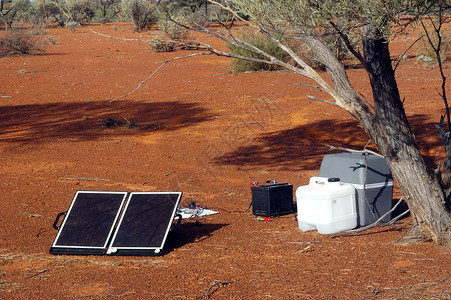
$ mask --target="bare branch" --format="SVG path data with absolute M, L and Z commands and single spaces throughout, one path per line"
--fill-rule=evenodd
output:
M 217 288 L 222 287 L 220 286 L 225 286 L 233 283 L 233 281 L 229 281 L 227 282 L 213 282 L 213 283 L 208 289 L 206 293 L 200 296 L 196 297 L 196 299 L 203 298 L 205 296 L 207 299 L 210 298 L 211 294 L 215 292 L 217 290 L 211 290 L 216 287 Z
M 67 8 L 61 6 L 56 2 L 58 1 L 54 1 L 53 4 L 57 6 L 64 15 L 69 19 L 71 19 L 70 13 L 67 10 Z
M 384 156 L 373 151 L 368 149 L 360 150 L 355 150 L 342 147 L 332 146 L 330 145 L 326 145 L 332 150 L 337 150 L 346 151 L 352 153 L 366 153 L 374 155 L 379 157 L 384 158 Z
M 317 86 L 304 83 L 300 82 L 301 83 L 293 83 L 293 85 L 303 85 L 305 86 L 314 88 L 320 91 L 325 91 L 319 86 Z
M 451 121 L 450 110 L 447 98 L 446 91 L 446 82 L 447 78 L 444 73 L 443 68 L 443 64 L 441 56 L 442 37 L 442 33 L 441 31 L 443 23 L 446 21 L 443 17 L 442 11 L 443 7 L 440 7 L 439 16 L 439 27 L 434 23 L 432 17 L 428 17 L 431 22 L 438 39 L 437 45 L 435 45 L 429 32 L 427 28 L 422 19 L 420 19 L 420 23 L 426 36 L 428 41 L 436 56 L 437 61 L 439 68 L 440 73 L 442 80 L 442 87 L 441 85 L 442 93 L 438 95 L 440 95 L 444 103 L 445 107 L 447 120 L 448 130 L 451 130 Z
M 313 77 L 309 76 L 309 74 L 302 69 L 289 64 L 282 61 L 253 45 L 244 40 L 238 38 L 231 33 L 230 28 L 226 28 L 228 34 L 223 33 L 215 30 L 211 30 L 199 24 L 194 23 L 198 28 L 189 27 L 184 24 L 179 23 L 168 15 L 168 19 L 180 26 L 192 31 L 203 33 L 206 33 L 223 41 L 228 44 L 248 51 L 262 56 L 268 59 L 257 59 L 218 50 L 218 49 L 208 44 L 196 41 L 203 45 L 207 50 L 219 56 L 223 56 L 227 57 L 240 59 L 262 63 L 265 63 L 271 65 L 276 65 L 312 79 L 314 79 Z M 306 65 L 303 61 L 301 65 Z
M 425 36 L 423 35 L 422 35 L 412 43 L 403 53 L 398 60 L 393 70 L 395 71 L 393 72 L 395 72 L 398 66 L 401 61 L 401 59 L 415 44 Z
M 333 105 L 338 106 L 335 102 L 333 102 L 317 98 L 313 96 L 306 96 L 310 99 L 316 101 L 322 102 Z
M 231 13 L 234 17 L 243 22 L 247 25 L 250 25 L 250 23 L 246 20 L 243 18 L 228 6 L 224 6 L 223 4 L 213 0 L 206 0 L 209 2 L 220 7 L 225 10 Z
M 359 91 L 358 90 L 358 94 L 362 97 L 369 107 L 370 107 L 374 110 L 375 108 L 374 107 L 363 94 Z
M 342 233 L 334 234 L 336 235 L 331 235 L 332 238 L 340 236 L 348 235 L 362 232 L 376 227 L 393 226 L 394 223 L 400 218 L 409 212 L 409 208 L 404 212 L 391 220 L 388 222 L 383 222 L 383 219 L 396 210 L 396 209 L 400 204 L 403 200 L 403 198 L 401 198 L 395 205 L 394 207 L 383 215 L 373 223 L 363 227 L 361 227 L 357 229 L 349 230 Z
M 137 87 L 128 93 L 113 99 L 109 101 L 110 103 L 116 100 L 127 97 L 128 96 L 135 92 L 145 83 L 151 78 L 162 68 L 168 63 L 175 60 L 184 59 L 196 56 L 207 55 L 211 55 L 211 53 L 202 52 L 200 53 L 195 53 L 181 57 L 176 57 L 169 59 L 165 61 L 151 74 L 145 79 L 138 84 Z
M 364 58 L 362 54 L 353 47 L 347 35 L 343 33 L 343 31 L 339 29 L 337 25 L 333 22 L 331 21 L 330 23 L 331 25 L 340 36 L 341 38 L 344 42 L 348 50 L 361 62 L 365 69 L 367 69 L 367 66 Z

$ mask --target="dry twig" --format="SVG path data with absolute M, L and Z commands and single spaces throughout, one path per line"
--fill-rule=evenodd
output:
M 208 299 L 212 293 L 217 290 L 217 289 L 213 291 L 211 290 L 216 287 L 217 288 L 222 287 L 220 286 L 225 286 L 230 284 L 234 282 L 233 281 L 230 281 L 226 282 L 214 282 L 208 289 L 206 293 L 198 297 L 196 297 L 196 299 L 203 298 L 204 296 Z
M 110 181 L 107 179 L 102 179 L 95 177 L 62 177 L 58 179 L 61 180 L 72 180 L 89 181 Z
M 135 89 L 134 89 L 128 93 L 113 99 L 109 101 L 110 103 L 116 100 L 127 97 L 128 96 L 135 92 L 145 83 L 151 78 L 162 68 L 168 63 L 175 60 L 184 59 L 196 56 L 205 55 L 210 55 L 213 53 L 206 52 L 202 52 L 200 53 L 196 53 L 180 57 L 176 57 L 169 59 L 165 61 L 152 73 L 145 79 L 138 84 Z
M 45 272 L 49 271 L 49 269 L 44 269 L 34 274 L 29 275 L 24 278 L 27 279 L 28 279 L 39 275 Z

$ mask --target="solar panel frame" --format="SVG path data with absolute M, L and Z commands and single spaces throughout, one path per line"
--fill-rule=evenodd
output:
M 107 254 L 114 255 L 161 255 L 165 243 L 177 213 L 182 195 L 182 192 L 132 192 L 129 196 L 120 218 L 118 222 L 116 230 L 112 236 L 110 246 L 108 247 Z M 154 235 L 159 235 L 160 238 L 158 244 L 148 245 L 139 245 L 141 242 L 138 237 L 141 232 L 141 239 L 146 229 L 150 231 L 150 228 L 142 228 L 143 231 L 139 232 L 133 232 L 126 227 L 132 224 L 128 219 L 134 217 L 139 218 L 146 223 L 148 222 L 144 219 L 146 212 L 156 217 L 155 212 L 159 213 L 158 218 L 164 218 L 164 220 L 158 223 L 160 232 L 150 233 L 147 237 L 147 241 L 149 237 L 153 240 Z M 163 211 L 159 211 L 157 207 L 159 203 L 155 202 L 156 207 L 151 207 L 153 211 L 149 211 L 149 207 L 139 211 L 139 217 L 133 209 L 135 198 L 139 199 L 144 197 L 137 197 L 140 196 L 146 196 L 168 196 L 171 205 L 168 205 L 168 211 L 164 212 L 165 216 L 162 216 Z M 133 238 L 134 245 L 129 244 L 128 246 L 116 244 L 121 244 L 120 240 L 125 235 L 130 233 L 136 235 L 128 238 Z M 152 200 L 148 200 L 146 204 L 152 204 Z M 138 226 L 142 224 L 134 224 L 131 226 Z
M 61 224 L 58 229 L 58 232 L 52 245 L 49 252 L 52 254 L 81 254 L 86 255 L 105 254 L 106 252 L 119 217 L 121 213 L 127 198 L 128 192 L 107 191 L 77 191 L 69 207 Z M 70 238 L 71 233 L 79 237 L 83 234 L 84 227 L 93 225 L 88 224 L 90 214 L 86 214 L 85 218 L 80 218 L 81 214 L 77 210 L 79 205 L 84 208 L 83 198 L 90 195 L 104 195 L 123 196 L 112 200 L 121 201 L 114 204 L 111 211 L 107 211 L 107 207 L 105 207 L 105 216 L 108 220 L 103 224 L 102 216 L 95 215 L 91 215 L 91 220 L 95 219 L 98 225 L 104 227 L 100 228 L 93 228 L 92 231 L 99 231 L 103 236 L 97 239 L 102 243 L 87 244 L 89 237 L 84 236 L 81 238 L 86 240 L 78 244 L 69 242 L 63 240 Z M 91 206 L 90 209 L 104 209 L 98 202 L 96 206 Z M 80 228 L 80 232 L 73 232 L 74 228 Z M 102 201 L 109 201 L 104 199 Z

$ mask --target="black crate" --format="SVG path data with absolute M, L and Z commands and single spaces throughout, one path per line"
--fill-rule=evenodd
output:
M 286 183 L 277 183 L 273 184 L 270 184 L 258 186 L 251 186 L 252 196 L 252 202 L 253 214 L 257 216 L 276 216 L 286 214 L 293 213 L 293 185 Z

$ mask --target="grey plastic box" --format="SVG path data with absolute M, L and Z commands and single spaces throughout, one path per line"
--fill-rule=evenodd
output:
M 352 184 L 356 190 L 356 197 L 357 221 L 359 226 L 364 226 L 372 223 L 378 219 L 392 208 L 393 186 L 393 178 L 390 170 L 385 160 L 377 155 L 354 153 L 339 153 L 325 155 L 322 161 L 319 173 L 319 177 L 338 177 L 343 182 Z M 388 222 L 391 218 L 390 214 L 383 219 Z

